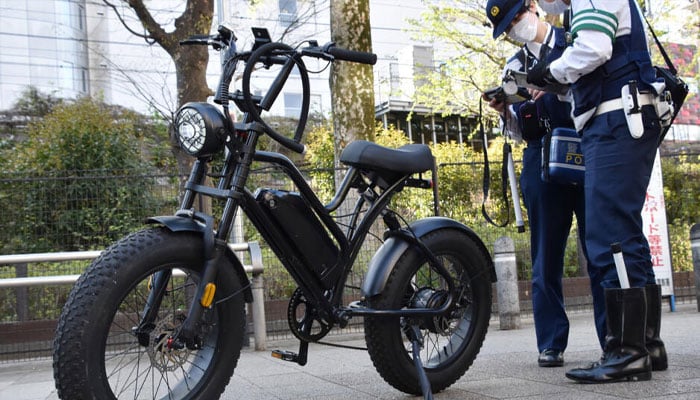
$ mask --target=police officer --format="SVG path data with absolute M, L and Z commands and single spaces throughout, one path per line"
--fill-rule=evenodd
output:
M 527 144 L 523 154 L 523 165 L 520 182 L 522 192 L 529 219 L 532 265 L 532 292 L 533 310 L 539 355 L 537 364 L 542 367 L 558 367 L 564 364 L 564 352 L 568 343 L 569 323 L 563 302 L 562 283 L 565 250 L 573 216 L 576 213 L 580 238 L 584 237 L 584 200 L 582 187 L 544 182 L 541 177 L 542 143 L 541 139 L 547 132 L 541 121 L 546 120 L 551 127 L 573 127 L 569 103 L 560 101 L 555 94 L 539 92 L 534 95 L 535 100 L 506 106 L 495 98 L 489 104 L 503 114 L 507 133 L 514 139 L 524 139 Z M 564 29 L 552 27 L 537 16 L 535 2 L 530 0 L 489 0 L 486 7 L 486 13 L 492 24 L 494 40 L 505 31 L 512 39 L 525 44 L 507 63 L 506 70 L 524 71 L 535 65 L 540 57 L 550 61 L 558 57 L 566 46 Z
M 651 62 L 639 8 L 633 0 L 571 0 L 571 37 L 573 41 L 560 57 L 548 64 L 540 64 L 528 72 L 528 80 L 538 85 L 556 82 L 570 84 L 573 97 L 573 116 L 576 128 L 582 136 L 582 149 L 585 161 L 586 245 L 589 258 L 588 268 L 592 286 L 604 287 L 603 297 L 593 290 L 597 329 L 605 346 L 602 358 L 588 366 L 568 371 L 566 376 L 576 381 L 593 383 L 626 380 L 647 380 L 651 378 L 651 370 L 667 369 L 667 358 L 664 346 L 659 336 L 660 320 L 660 291 L 655 282 L 648 243 L 643 232 L 641 213 L 661 130 L 654 104 L 663 85 L 657 81 Z M 620 243 L 630 288 L 622 288 L 610 248 L 612 243 Z M 564 0 L 542 0 L 548 3 L 560 3 Z

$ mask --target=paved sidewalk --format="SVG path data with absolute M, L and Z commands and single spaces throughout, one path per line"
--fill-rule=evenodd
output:
M 577 313 L 572 315 L 569 347 L 564 368 L 537 368 L 534 329 L 531 318 L 523 320 L 521 329 L 506 331 L 498 330 L 498 321 L 493 319 L 483 347 L 474 364 L 461 379 L 448 389 L 435 395 L 435 399 L 569 399 L 573 400 L 602 399 L 700 399 L 700 314 L 694 304 L 678 305 L 676 312 L 670 313 L 666 304 L 663 314 L 662 333 L 669 355 L 669 370 L 654 373 L 651 381 L 597 385 L 576 384 L 564 377 L 565 370 L 588 363 L 600 357 L 590 313 Z M 384 382 L 375 370 L 366 352 L 323 346 L 311 345 L 308 364 L 303 367 L 271 358 L 268 352 L 258 352 L 248 349 L 243 352 L 236 372 L 221 399 L 237 399 L 325 399 L 352 400 L 387 399 L 421 399 L 397 391 Z M 56 399 L 50 360 L 0 364 L 0 399 L 27 400 Z M 360 336 L 345 337 L 338 343 L 363 347 L 364 342 Z M 296 343 L 273 343 L 285 349 L 296 350 Z

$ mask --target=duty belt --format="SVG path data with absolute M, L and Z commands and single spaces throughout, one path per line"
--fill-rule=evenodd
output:
M 596 109 L 595 116 L 614 111 L 623 109 L 623 104 L 621 98 L 616 98 L 604 102 L 599 105 Z M 639 94 L 637 98 L 639 107 L 646 105 L 654 105 L 654 95 L 646 93 L 644 94 Z

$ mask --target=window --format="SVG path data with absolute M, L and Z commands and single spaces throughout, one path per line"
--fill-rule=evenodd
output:
M 284 114 L 286 117 L 297 118 L 299 117 L 301 111 L 302 99 L 302 95 L 298 93 L 284 93 L 284 104 L 285 110 Z
M 79 31 L 84 31 L 85 29 L 84 23 L 85 19 L 85 11 L 84 6 L 75 2 L 66 0 L 56 2 L 56 12 L 59 24 L 72 28 Z
M 400 95 L 400 84 L 399 63 L 390 63 L 389 67 L 390 83 L 390 96 L 396 96 Z
M 81 71 L 81 82 L 82 92 L 86 94 L 88 93 L 88 71 L 86 68 L 82 68 Z
M 279 14 L 279 19 L 283 24 L 287 26 L 291 24 L 296 21 L 297 17 L 297 0 L 278 0 Z
M 322 116 L 323 114 L 323 109 L 322 96 L 319 94 L 311 94 L 310 97 L 310 114 L 314 114 L 318 116 Z
M 83 6 L 75 3 L 75 7 L 73 11 L 72 26 L 80 31 L 84 31 L 85 10 Z

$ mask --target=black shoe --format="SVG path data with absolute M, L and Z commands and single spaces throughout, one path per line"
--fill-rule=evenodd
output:
M 539 355 L 538 359 L 538 363 L 540 367 L 558 367 L 563 366 L 564 362 L 563 351 L 556 350 L 550 349 L 546 349 Z

